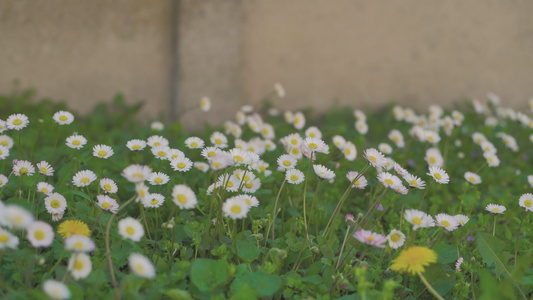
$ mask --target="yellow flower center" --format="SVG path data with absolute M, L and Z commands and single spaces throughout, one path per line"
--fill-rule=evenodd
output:
M 78 271 L 82 270 L 84 266 L 82 261 L 80 260 L 76 260 L 74 264 L 74 268 L 77 272 Z
M 0 142 L 0 144 L 7 147 L 8 144 L 7 141 L 4 141 Z
M 45 235 L 43 231 L 42 230 L 38 230 L 36 231 L 35 231 L 34 235 L 35 239 L 39 240 L 39 241 L 44 239 L 45 237 Z
M 298 148 L 294 148 L 290 151 L 293 152 L 291 153 L 295 155 L 299 153 L 299 152 Z
M 71 142 L 73 143 L 72 144 L 77 146 L 80 145 L 80 141 L 79 140 L 75 140 Z
M 19 172 L 21 174 L 27 174 L 28 172 L 29 171 L 25 168 L 21 168 Z
M 198 147 L 198 143 L 196 142 L 192 142 L 191 145 L 191 147 Z
M 136 264 L 134 268 L 135 268 L 135 270 L 139 273 L 143 273 L 145 269 L 143 265 L 141 264 Z
M 251 203 L 250 199 L 246 198 L 245 200 L 248 205 L 251 205 Z
M 139 150 L 141 148 L 140 145 L 134 145 L 132 148 L 135 150 Z
M 151 202 L 152 205 L 155 205 L 159 203 L 159 201 L 158 200 L 154 198 Z
M 22 216 L 18 215 L 13 218 L 15 224 L 20 225 L 22 224 L 23 220 Z
M 80 180 L 82 183 L 88 183 L 90 181 L 89 178 L 85 177 Z
M 418 217 L 414 217 L 416 218 L 413 218 L 412 222 L 416 225 L 421 225 L 421 219 Z
M 400 235 L 398 234 L 393 234 L 390 238 L 391 241 L 394 242 L 398 242 L 400 239 Z
M 51 207 L 55 208 L 59 208 L 61 205 L 59 200 L 52 200 L 50 204 L 51 206 Z
M 215 151 L 209 151 L 208 153 L 208 157 L 211 157 L 215 155 L 216 154 Z
M 250 179 L 248 175 L 245 175 L 243 179 L 245 181 L 249 181 L 249 179 Z
M 231 212 L 235 214 L 239 214 L 241 211 L 241 207 L 237 205 L 233 205 L 235 206 L 232 206 L 230 210 L 231 210 Z
M 8 235 L 3 233 L 4 234 L 0 234 L 0 243 L 7 243 L 9 239 L 9 236 Z
M 296 181 L 300 178 L 296 175 L 291 175 L 290 179 L 293 181 Z
M 132 176 L 138 178 L 143 178 L 143 175 L 140 173 L 136 173 Z
M 178 163 L 177 167 L 181 169 L 185 168 L 186 167 L 185 163 L 181 162 L 179 163 Z
M 15 119 L 13 122 L 14 125 L 21 125 L 22 124 L 22 120 L 20 119 Z
M 158 177 L 156 178 L 155 178 L 154 182 L 157 183 L 161 183 L 164 181 L 160 178 Z
M 40 170 L 42 173 L 47 174 L 47 168 L 43 167 L 41 167 Z
M 350 149 L 348 148 L 345 149 L 345 154 L 348 155 L 351 153 Z
M 162 144 L 159 142 L 155 142 L 154 145 L 154 147 L 160 146 Z
M 392 185 L 394 182 L 390 179 L 385 179 L 385 183 L 389 184 L 387 185 Z
M 399 140 L 399 138 L 397 137 L 393 137 L 393 140 L 396 144 Z M 391 238 L 392 240 L 392 237 Z
M 104 209 L 108 209 L 111 205 L 110 203 L 106 202 L 105 201 L 102 205 L 102 206 Z
M 215 138 L 215 143 L 218 145 L 222 144 L 222 140 L 218 138 L 216 140 Z
M 531 200 L 526 200 L 525 199 L 524 204 L 526 207 L 531 207 L 533 203 L 532 202 Z
M 309 146 L 310 148 L 314 149 L 318 148 L 318 145 L 314 143 L 310 143 Z
M 434 157 L 430 157 L 429 160 L 431 164 L 435 164 L 436 163 L 436 159 Z
M 475 182 L 476 181 L 474 177 L 472 176 L 470 176 L 469 179 L 471 182 Z
M 130 235 L 133 235 L 135 233 L 135 229 L 132 227 L 130 226 L 126 228 L 126 233 Z
M 297 124 L 300 122 L 299 118 L 295 117 L 297 118 L 294 118 L 294 123 Z
M 144 190 L 142 188 L 139 192 L 140 197 L 143 198 L 144 198 L 146 194 Z
M 445 228 L 446 227 L 450 226 L 450 223 L 448 221 L 444 220 L 442 221 L 441 222 L 441 226 L 442 224 Z
M 166 152 L 162 151 L 160 151 L 156 154 L 158 154 L 158 156 L 162 157 L 166 156 Z
M 292 139 L 291 142 L 292 145 L 297 145 L 297 141 L 298 143 L 297 139 Z
M 440 180 L 442 177 L 439 173 L 436 173 L 434 174 L 435 178 Z
M 498 212 L 499 210 L 499 209 L 495 207 L 494 209 L 493 207 L 493 211 L 494 211 Z
M 315 133 L 310 133 L 309 136 L 311 137 L 315 137 Z
M 213 166 L 216 168 L 220 167 L 220 162 L 215 162 L 214 161 Z
M 418 186 L 417 181 L 415 180 L 411 180 L 410 183 L 410 185 L 414 186 Z
M 228 187 L 233 187 L 234 185 L 232 181 L 228 181 L 226 185 Z
M 489 156 L 488 160 L 491 164 L 493 161 L 494 160 L 490 157 Z
M 432 136 L 428 136 L 427 138 L 429 141 L 433 141 L 433 137 Z
M 41 189 L 42 192 L 46 194 L 47 192 L 48 194 L 48 189 L 44 187 Z
M 266 168 L 265 166 L 261 166 L 259 167 L 260 171 L 264 171 L 263 172 L 267 169 Z M 1 185 L 1 181 L 0 183 Z
M 110 184 L 106 184 L 105 183 L 104 188 L 106 191 L 111 191 L 112 187 Z
M 246 182 L 245 185 L 246 188 L 252 188 L 253 187 L 253 183 L 251 182 Z
M 102 157 L 105 156 L 106 156 L 107 152 L 103 150 L 100 150 L 98 153 L 98 155 Z
M 373 241 L 376 239 L 371 235 L 367 237 L 368 240 Z
M 83 247 L 83 243 L 79 241 L 78 241 L 74 244 L 74 248 L 78 249 L 82 249 Z
M 59 117 L 59 120 L 62 121 L 66 121 L 69 119 L 65 116 L 63 115 Z
M 235 160 L 238 162 L 243 162 L 243 158 L 242 157 L 237 155 L 236 157 L 235 155 Z
M 180 203 L 185 204 L 187 203 L 187 197 L 185 195 L 181 194 L 177 196 L 177 199 Z
M 360 185 L 360 181 L 358 180 L 354 182 L 355 187 L 356 186 Z
M 370 159 L 374 162 L 378 161 L 377 160 L 374 156 L 370 156 Z

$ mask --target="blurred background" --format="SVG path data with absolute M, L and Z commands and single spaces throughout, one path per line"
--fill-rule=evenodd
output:
M 492 91 L 501 97 L 503 105 L 524 109 L 533 94 L 533 1 L 529 0 L 447 0 L 413 0 L 391 1 L 343 0 L 117 0 L 66 1 L 0 0 L 0 93 L 9 93 L 18 79 L 22 88 L 36 88 L 39 96 L 64 101 L 78 113 L 89 112 L 96 103 L 111 100 L 117 92 L 123 94 L 129 103 L 146 102 L 141 115 L 171 121 L 190 108 L 198 106 L 201 97 L 208 96 L 214 105 L 208 114 L 195 109 L 183 115 L 184 127 L 199 128 L 206 121 L 218 123 L 231 117 L 241 105 L 256 105 L 272 92 L 275 82 L 281 83 L 286 91 L 286 98 L 271 97 L 276 108 L 295 110 L 312 106 L 318 111 L 337 105 L 363 109 L 383 107 L 392 101 L 422 110 L 434 102 L 448 107 L 463 99 L 486 99 L 487 92 Z

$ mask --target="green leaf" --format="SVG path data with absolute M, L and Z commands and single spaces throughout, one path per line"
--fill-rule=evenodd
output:
M 167 295 L 170 299 L 181 300 L 192 300 L 192 298 L 189 292 L 183 290 L 177 289 L 166 290 L 165 295 Z
M 231 291 L 236 294 L 240 289 L 246 285 L 254 289 L 257 294 L 257 296 L 262 297 L 272 296 L 281 286 L 282 282 L 281 278 L 276 275 L 272 274 L 266 274 L 262 272 L 255 272 L 253 273 L 249 273 L 241 277 L 236 278 L 231 285 Z
M 258 258 L 260 254 L 260 251 L 257 246 L 256 244 L 257 243 L 239 240 L 237 242 L 237 246 L 238 256 L 244 260 L 250 262 Z
M 191 273 L 191 280 L 194 285 L 201 291 L 211 291 L 215 289 L 218 285 L 225 283 L 227 270 L 226 266 L 223 262 L 206 259 L 198 259 L 192 264 Z
M 79 196 L 92 202 L 91 198 L 86 194 L 76 190 L 70 190 L 68 191 L 63 193 L 63 195 L 69 195 L 71 194 Z

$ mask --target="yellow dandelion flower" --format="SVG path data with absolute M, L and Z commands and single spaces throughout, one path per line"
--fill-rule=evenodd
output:
M 428 265 L 437 261 L 437 254 L 432 250 L 428 248 L 419 246 L 414 246 L 409 248 L 402 251 L 397 258 L 393 260 L 390 269 L 394 271 L 403 272 L 407 272 L 413 274 L 420 273 L 424 272 L 424 267 Z
M 81 221 L 77 220 L 67 220 L 65 221 L 64 221 L 58 226 L 57 231 L 63 238 L 66 238 L 72 235 L 75 235 L 90 236 L 91 232 L 87 224 Z

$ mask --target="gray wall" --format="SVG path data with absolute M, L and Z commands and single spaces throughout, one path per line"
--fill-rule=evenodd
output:
M 169 118 L 182 114 L 186 128 L 199 128 L 204 121 L 219 122 L 233 115 L 235 109 L 244 104 L 256 104 L 271 91 L 274 82 L 281 82 L 287 90 L 287 99 L 274 102 L 281 109 L 297 109 L 312 105 L 322 110 L 332 103 L 362 108 L 378 107 L 391 100 L 422 108 L 431 103 L 447 104 L 466 97 L 484 98 L 488 90 L 499 94 L 506 105 L 522 108 L 533 94 L 532 76 L 533 62 L 533 1 L 461 0 L 404 0 L 400 1 L 324 0 L 183 0 L 179 1 L 103 0 L 79 1 L 57 0 L 38 1 L 22 0 L 0 0 L 0 92 L 11 91 L 13 79 L 20 79 L 23 87 L 35 87 L 41 96 L 68 101 L 77 112 L 85 112 L 97 102 L 110 99 L 117 92 L 123 93 L 130 102 L 149 101 L 143 112 L 144 116 Z M 213 101 L 212 111 L 206 114 L 188 109 L 197 106 L 201 96 L 209 96 Z

